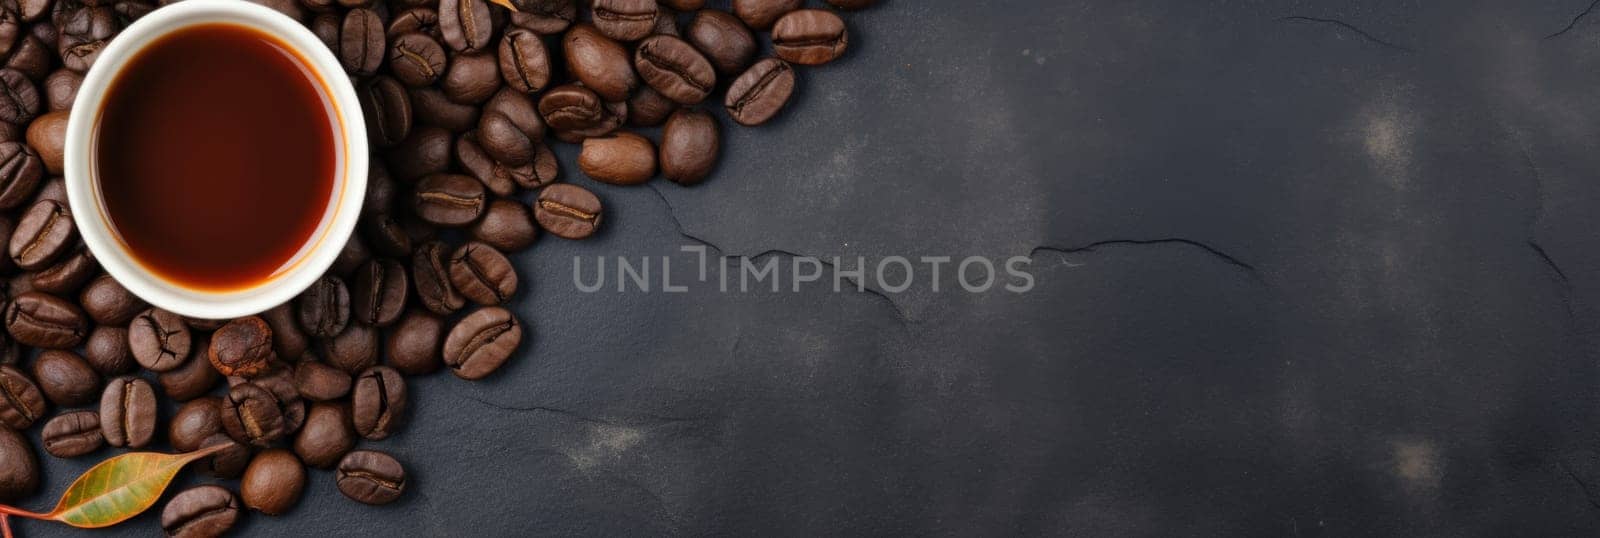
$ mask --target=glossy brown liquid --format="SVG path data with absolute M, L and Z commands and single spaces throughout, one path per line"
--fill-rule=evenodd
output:
M 112 82 L 94 134 L 95 175 L 111 224 L 135 259 L 165 279 L 191 289 L 218 290 L 239 289 L 262 282 L 296 262 L 331 206 L 340 153 L 336 113 L 321 81 L 294 51 L 270 36 L 242 26 L 213 24 L 183 29 L 162 38 L 140 51 Z

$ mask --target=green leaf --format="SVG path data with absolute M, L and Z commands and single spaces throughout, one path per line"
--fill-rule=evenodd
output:
M 81 528 L 100 528 L 114 525 L 138 515 L 156 503 L 179 470 L 189 463 L 220 450 L 226 446 L 216 446 L 210 448 L 185 454 L 129 453 L 106 460 L 84 473 L 66 490 L 55 509 L 41 517 Z

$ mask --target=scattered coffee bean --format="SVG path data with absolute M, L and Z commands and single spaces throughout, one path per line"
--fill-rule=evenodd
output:
M 756 39 L 749 29 L 736 17 L 724 11 L 713 9 L 705 9 L 697 12 L 687 29 L 686 39 L 705 55 L 718 72 L 727 75 L 736 75 L 748 66 L 759 48 Z
M 1 430 L 8 428 L 15 430 L 26 430 L 48 413 L 48 404 L 42 391 L 24 372 L 10 365 L 0 365 L 0 426 L 5 426 Z
M 224 428 L 231 438 L 241 443 L 261 447 L 269 446 L 273 442 L 283 437 L 286 432 L 283 414 L 277 399 L 271 392 L 254 384 L 244 383 L 232 387 L 221 403 L 221 420 Z
M 69 351 L 59 350 L 45 350 L 35 358 L 32 366 L 33 378 L 38 387 L 51 402 L 60 407 L 78 407 L 95 402 L 100 390 L 100 376 L 83 358 Z
M 181 366 L 182 362 L 189 357 L 192 342 L 189 327 L 182 317 L 167 311 L 156 308 L 151 308 L 136 316 L 129 325 L 128 336 L 129 349 L 140 365 L 153 371 L 164 372 Z
M 505 166 L 519 166 L 528 164 L 533 161 L 537 141 L 530 137 L 520 129 L 506 116 L 498 113 L 490 112 L 482 115 L 476 132 L 478 140 L 483 150 L 498 163 Z
M 65 349 L 74 347 L 82 342 L 88 330 L 87 316 L 74 304 L 51 295 L 35 291 L 28 291 L 12 298 L 5 311 L 6 330 L 17 342 L 34 347 L 53 349 Z
M 406 484 L 406 476 L 402 465 L 392 457 L 385 453 L 367 450 L 349 452 L 339 463 L 336 475 L 336 483 L 339 490 L 348 497 L 364 504 L 375 505 L 387 504 L 399 498 L 404 492 Z
M 449 315 L 463 307 L 466 301 L 454 288 L 450 279 L 448 262 L 450 250 L 448 246 L 437 240 L 418 246 L 413 257 L 412 278 L 419 299 L 428 310 L 440 315 Z
M 275 358 L 271 329 L 265 320 L 256 316 L 234 319 L 216 331 L 210 342 L 209 359 L 213 367 L 221 374 L 231 376 L 253 377 L 267 371 Z
M 843 55 L 848 45 L 848 34 L 843 20 L 830 11 L 811 9 L 792 11 L 779 19 L 772 29 L 772 39 L 775 53 L 784 60 L 801 65 L 819 65 L 828 63 Z
M 764 124 L 775 116 L 787 105 L 796 85 L 796 78 L 792 67 L 780 59 L 768 58 L 757 62 L 731 83 L 726 94 L 725 105 L 731 118 L 742 125 L 753 126 Z
M 714 91 L 716 83 L 716 72 L 711 63 L 689 43 L 677 37 L 666 35 L 655 35 L 641 42 L 635 53 L 634 65 L 639 75 L 649 86 L 670 99 L 683 104 L 695 104 L 701 102 Z
M 445 364 L 459 377 L 470 380 L 482 379 L 498 369 L 514 354 L 521 342 L 523 331 L 520 323 L 510 311 L 499 307 L 483 307 L 459 320 L 446 337 L 442 351 Z
M 103 275 L 88 283 L 78 297 L 83 309 L 98 325 L 126 325 L 139 313 L 145 310 L 148 306 L 143 300 L 134 295 L 109 275 Z
M 176 451 L 185 452 L 197 450 L 203 446 L 205 442 L 213 436 L 224 431 L 221 418 L 221 399 L 209 396 L 192 400 L 179 407 L 173 416 L 168 427 L 168 440 Z
M 83 79 L 83 74 L 67 69 L 58 69 L 50 74 L 46 79 L 44 85 L 48 109 L 52 111 L 65 111 L 71 108 Z
M 627 124 L 638 127 L 652 127 L 661 125 L 680 105 L 651 88 L 646 86 L 637 90 L 628 102 L 629 113 Z
M 437 88 L 411 88 L 408 93 L 411 100 L 414 119 L 417 123 L 445 130 L 445 134 L 465 132 L 475 127 L 478 120 L 479 108 L 453 102 Z M 395 166 L 395 156 L 389 158 L 391 166 Z M 403 177 L 399 178 L 408 181 Z
M 241 503 L 229 489 L 214 485 L 201 485 L 180 492 L 167 503 L 161 514 L 161 526 L 167 537 L 175 538 L 211 538 L 226 535 L 237 522 L 241 511 Z
M 474 241 L 461 245 L 452 253 L 449 263 L 450 280 L 453 286 L 464 298 L 481 305 L 501 305 L 517 290 L 518 279 L 513 265 L 503 254 L 487 244 Z
M 444 318 L 425 310 L 413 308 L 409 310 L 387 334 L 384 346 L 384 354 L 388 365 L 405 375 L 421 375 L 435 372 L 442 364 L 441 347 L 444 334 Z M 345 376 L 345 388 L 349 388 L 349 377 Z
M 325 276 L 306 289 L 296 300 L 296 310 L 299 323 L 311 336 L 319 338 L 330 338 L 342 332 L 348 324 L 350 312 L 350 297 L 344 282 L 339 277 Z
M 502 78 L 512 89 L 525 94 L 540 91 L 550 82 L 551 68 L 547 50 L 538 34 L 525 28 L 513 27 L 508 28 L 501 40 L 497 54 L 498 67 Z
M 261 452 L 252 459 L 240 483 L 241 496 L 245 506 L 268 515 L 281 515 L 297 504 L 304 490 L 307 480 L 304 466 L 294 454 L 285 449 L 273 448 Z
M 673 114 L 667 122 L 662 134 L 659 158 L 662 175 L 673 182 L 685 185 L 698 184 L 707 177 L 715 166 L 720 150 L 720 134 L 715 118 L 710 114 L 697 110 L 683 109 Z
M 485 188 L 482 183 L 469 176 L 454 174 L 437 174 L 422 178 L 416 185 L 413 206 L 415 213 L 425 221 L 441 226 L 453 227 L 464 226 L 478 220 L 487 204 Z
M 413 118 L 410 98 L 403 85 L 393 77 L 379 75 L 363 82 L 357 87 L 359 99 L 370 140 L 373 146 L 380 148 L 391 147 L 406 139 L 412 126 Z
M 320 350 L 328 364 L 353 375 L 378 363 L 379 339 L 379 331 L 372 327 L 358 322 L 352 322 L 344 331 L 332 338 L 323 340 Z
M 352 376 L 344 371 L 315 360 L 307 360 L 299 363 L 294 370 L 294 379 L 297 392 L 303 397 L 310 400 L 320 402 L 342 398 L 349 393 L 352 385 Z M 404 330 L 404 318 L 402 318 L 402 325 L 396 328 L 396 332 Z
M 483 217 L 468 229 L 472 237 L 504 252 L 514 252 L 524 250 L 534 243 L 538 235 L 538 229 L 530 207 L 514 199 L 498 199 L 491 202 Z
M 389 170 L 395 179 L 405 183 L 413 183 L 425 176 L 446 171 L 451 161 L 450 152 L 453 138 L 449 131 L 436 127 L 413 127 L 409 136 L 397 146 L 389 150 L 388 155 Z
M 280 360 L 291 361 L 298 360 L 309 347 L 309 340 L 298 324 L 292 303 L 285 303 L 262 313 L 261 317 L 267 322 L 271 330 L 273 345 L 275 353 Z
M 104 446 L 105 442 L 102 432 L 98 414 L 94 411 L 69 411 L 50 419 L 44 426 L 40 433 L 41 443 L 48 454 L 58 458 L 74 458 L 94 452 Z
M 17 222 L 9 243 L 9 254 L 19 268 L 30 271 L 44 268 L 70 249 L 75 244 L 76 232 L 72 217 L 65 203 L 52 200 L 39 200 L 30 207 Z
M 64 153 L 66 142 L 66 128 L 70 111 L 64 110 L 41 115 L 30 123 L 26 132 L 27 145 L 34 150 L 46 170 L 53 174 L 61 174 L 63 170 Z M 11 175 L 7 169 L 13 164 L 0 153 L 0 173 Z M 0 197 L 0 202 L 4 201 L 5 197 Z
M 388 63 L 393 76 L 398 80 L 408 86 L 419 87 L 431 85 L 443 75 L 447 66 L 448 59 L 442 46 L 432 37 L 419 33 L 409 33 L 396 38 L 388 45 Z
M 40 478 L 39 464 L 32 447 L 23 435 L 7 427 L 0 427 L 0 502 L 14 502 L 32 494 L 38 489 Z
M 351 411 L 352 421 L 356 432 L 364 438 L 371 440 L 382 440 L 396 432 L 404 420 L 407 407 L 407 389 L 404 380 L 398 371 L 386 366 L 374 366 L 357 376 L 352 390 Z
M 385 57 L 385 31 L 382 20 L 376 12 L 368 9 L 358 8 L 346 12 L 339 30 L 336 52 L 342 66 L 352 75 L 363 76 L 375 74 Z
M 444 40 L 451 48 L 459 52 L 472 52 L 483 50 L 492 43 L 494 28 L 488 3 L 483 0 L 440 0 L 438 10 L 440 30 Z
M 732 0 L 731 9 L 733 13 L 750 27 L 759 30 L 765 30 L 771 28 L 776 21 L 787 13 L 799 9 L 803 6 L 803 0 Z
M 440 88 L 449 99 L 455 102 L 465 104 L 475 104 L 482 103 L 499 90 L 502 83 L 499 62 L 493 51 L 471 53 L 459 53 L 452 57 L 447 70 L 439 83 Z
M 620 41 L 635 41 L 651 34 L 654 29 L 659 7 L 655 0 L 594 0 L 592 5 L 594 26 L 601 32 L 612 39 Z
M 31 274 L 31 279 L 34 289 L 58 296 L 69 297 L 75 294 L 100 269 L 87 247 L 78 247 L 72 252 L 48 267 Z
M 355 447 L 357 439 L 351 425 L 352 421 L 349 411 L 343 403 L 325 403 L 314 404 L 308 412 L 304 427 L 300 431 L 293 444 L 294 451 L 306 465 L 319 468 L 330 468 Z
M 568 29 L 577 18 L 577 0 L 512 0 L 517 9 L 512 15 L 512 21 L 516 26 L 528 29 L 543 35 L 558 34 Z
M 624 46 L 602 34 L 592 24 L 576 24 L 568 30 L 563 40 L 563 47 L 568 68 L 577 79 L 599 96 L 610 102 L 624 101 L 639 84 L 630 56 Z
M 115 376 L 132 372 L 138 365 L 129 349 L 126 329 L 110 325 L 97 325 L 90 333 L 84 344 L 84 357 L 91 367 L 104 376 Z
M 648 138 L 629 132 L 618 132 L 604 137 L 590 138 L 584 141 L 578 160 L 578 167 L 589 177 L 602 182 L 618 185 L 635 185 L 644 183 L 655 175 L 657 167 L 657 150 Z
M 386 257 L 370 261 L 355 273 L 351 289 L 353 318 L 358 322 L 378 327 L 385 327 L 394 323 L 403 312 L 408 296 L 410 285 L 405 268 L 401 263 Z
M 158 403 L 154 389 L 148 381 L 137 377 L 121 377 L 109 381 L 100 399 L 99 414 L 102 432 L 107 444 L 114 447 L 143 448 L 152 441 L 156 428 Z
M 439 28 L 438 12 L 429 7 L 411 7 L 401 11 L 393 17 L 386 30 L 387 37 L 391 40 L 406 33 L 421 33 L 437 39 L 443 38 Z
M 160 373 L 157 377 L 165 395 L 176 401 L 187 401 L 208 394 L 223 376 L 211 365 L 209 358 L 210 348 L 209 337 L 201 335 L 194 338 L 189 357 L 185 359 L 182 365 L 174 369 Z
M 536 219 L 542 228 L 556 236 L 568 239 L 582 239 L 592 236 L 599 227 L 602 220 L 602 206 L 597 197 L 585 189 L 574 185 L 557 183 L 541 190 L 535 203 L 534 209 Z
M 36 151 L 27 145 L 16 142 L 0 142 L 0 208 L 11 210 L 27 202 L 37 189 L 45 174 L 45 164 Z M 7 234 L 8 241 L 11 234 Z

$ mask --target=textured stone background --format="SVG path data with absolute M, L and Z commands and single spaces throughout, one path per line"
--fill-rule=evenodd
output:
M 527 292 L 514 305 L 536 336 L 492 382 L 468 383 L 445 374 L 415 381 L 413 423 L 401 436 L 381 444 L 413 470 L 412 492 L 394 506 L 368 509 L 344 500 L 320 471 L 300 507 L 286 518 L 248 517 L 248 535 L 1062 534 L 1088 536 L 1594 535 L 1600 528 L 1600 371 L 1600 32 L 1600 12 L 1587 0 L 1311 1 L 1129 0 L 1001 2 L 889 0 L 849 18 L 853 50 L 841 63 L 804 72 L 802 93 L 784 118 L 764 129 L 729 129 L 720 171 L 704 186 L 595 187 L 608 205 L 606 233 L 584 244 L 549 237 L 517 260 Z M 1032 255 L 1036 286 L 1029 294 L 961 292 L 947 270 L 939 294 L 922 284 L 906 293 L 834 292 L 830 280 L 785 292 L 581 293 L 571 281 L 574 256 L 672 256 L 675 270 L 694 267 L 697 244 L 727 256 L 793 257 Z M 42 508 L 83 468 L 106 454 L 50 466 Z M 150 515 L 117 531 L 148 536 L 158 528 Z M 27 537 L 70 534 L 55 526 L 21 523 Z

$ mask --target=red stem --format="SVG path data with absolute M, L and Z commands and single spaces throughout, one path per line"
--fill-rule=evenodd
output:
M 14 516 L 32 519 L 49 519 L 48 514 L 43 514 L 31 512 L 6 505 L 0 504 L 0 517 L 7 516 Z
M 9 516 L 0 512 L 0 535 L 4 538 L 14 538 L 10 527 Z

